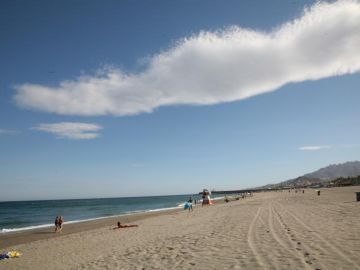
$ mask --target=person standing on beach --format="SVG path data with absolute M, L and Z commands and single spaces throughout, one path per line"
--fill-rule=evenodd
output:
M 62 216 L 59 217 L 58 225 L 59 229 L 58 230 L 60 233 L 62 230 L 64 221 Z
M 59 216 L 56 216 L 55 221 L 55 232 L 54 230 L 55 233 L 58 232 L 59 228 Z
M 193 200 L 191 196 L 188 201 L 189 207 L 189 211 L 193 211 L 193 207 L 192 204 Z

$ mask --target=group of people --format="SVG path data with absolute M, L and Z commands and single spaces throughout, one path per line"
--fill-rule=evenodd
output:
M 55 233 L 60 232 L 62 231 L 64 220 L 62 216 L 56 216 L 55 221 L 55 231 L 54 231 Z
M 194 202 L 195 206 L 201 202 L 203 207 L 203 205 L 205 205 L 212 204 L 212 203 L 209 196 L 209 192 L 206 190 L 204 190 L 202 197 L 202 201 L 200 200 L 194 199 L 190 196 L 188 201 L 184 204 L 184 210 L 193 211 L 193 204 Z
M 56 216 L 55 221 L 55 233 L 60 232 L 62 231 L 63 227 L 64 220 L 62 216 Z M 133 227 L 138 227 L 138 225 L 134 224 L 122 224 L 119 222 L 121 221 L 117 222 L 117 226 L 112 229 L 130 228 Z

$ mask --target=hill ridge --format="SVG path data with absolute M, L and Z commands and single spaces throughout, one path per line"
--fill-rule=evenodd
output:
M 326 182 L 329 182 L 338 178 L 343 177 L 355 177 L 360 175 L 360 161 L 354 160 L 356 161 L 348 161 L 343 163 L 331 164 L 325 167 L 323 167 L 317 170 L 292 179 L 287 180 L 274 184 L 270 184 L 263 187 L 267 188 L 290 187 L 310 186 L 318 184 L 322 184 Z

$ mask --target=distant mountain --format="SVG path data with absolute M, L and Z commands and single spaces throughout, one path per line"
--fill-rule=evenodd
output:
M 330 165 L 324 168 L 322 168 L 314 172 L 307 174 L 306 174 L 302 177 L 315 178 L 323 180 L 333 180 L 340 177 L 354 177 L 360 175 L 360 161 L 351 161 L 353 162 L 348 162 L 340 164 L 336 164 Z
M 341 177 L 345 178 L 346 177 L 355 177 L 360 175 L 360 161 L 352 161 L 348 162 L 339 164 L 333 164 L 302 176 L 275 184 L 266 185 L 264 188 L 292 187 L 308 186 L 320 184 L 334 180 Z

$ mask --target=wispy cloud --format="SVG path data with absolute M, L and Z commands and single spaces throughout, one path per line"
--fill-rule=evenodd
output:
M 167 50 L 151 57 L 145 70 L 139 73 L 129 74 L 113 67 L 92 76 L 81 76 L 74 80 L 61 81 L 57 87 L 28 83 L 16 86 L 17 93 L 14 98 L 18 106 L 65 115 L 82 115 L 86 116 L 111 114 L 116 116 L 137 114 L 145 112 L 151 112 L 158 107 L 179 104 L 203 105 L 234 101 L 273 91 L 290 82 L 298 82 L 354 73 L 360 71 L 360 2 L 355 0 L 344 0 L 331 3 L 317 3 L 304 11 L 300 17 L 282 25 L 269 32 L 264 32 L 241 28 L 236 26 L 223 31 L 211 32 L 203 32 L 183 39 Z
M 19 131 L 14 130 L 0 129 L 0 136 L 3 135 L 14 135 L 19 133 Z
M 85 123 L 71 122 L 59 122 L 61 123 L 41 124 L 31 128 L 32 129 L 45 132 L 51 133 L 55 135 L 60 138 L 73 139 L 79 140 L 86 139 L 93 139 L 98 137 L 101 135 L 97 132 L 103 128 L 101 126 L 94 124 Z
M 319 145 L 317 146 L 302 146 L 298 148 L 299 150 L 306 151 L 316 151 L 324 149 L 328 149 L 332 147 L 328 145 Z
M 298 150 L 307 151 L 316 151 L 326 149 L 347 149 L 360 147 L 360 145 L 358 144 L 341 144 L 337 145 L 320 145 L 304 146 L 298 147 Z
M 358 144 L 343 144 L 341 145 L 337 145 L 336 148 L 355 148 L 360 147 L 360 145 Z

